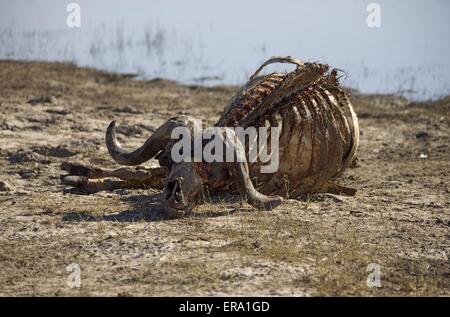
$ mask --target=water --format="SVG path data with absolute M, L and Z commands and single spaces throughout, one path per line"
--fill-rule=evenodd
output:
M 117 72 L 138 74 L 142 78 L 162 77 L 183 82 L 209 85 L 222 84 L 242 84 L 263 61 L 273 55 L 292 55 L 306 61 L 322 61 L 344 70 L 347 74 L 344 85 L 369 93 L 397 93 L 416 100 L 434 99 L 450 94 L 450 18 L 450 0 L 403 0 L 377 1 L 381 8 L 381 28 L 367 27 L 367 5 L 374 1 L 352 0 L 337 1 L 333 0 L 279 0 L 275 1 L 251 0 L 127 0 L 82 0 L 76 1 L 81 7 L 81 28 L 68 28 L 66 6 L 73 1 L 51 0 L 0 0 L 0 59 L 63 61 Z M 290 69 L 285 64 L 277 70 Z

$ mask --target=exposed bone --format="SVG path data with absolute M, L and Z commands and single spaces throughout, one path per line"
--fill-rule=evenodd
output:
M 148 186 L 160 188 L 163 182 L 164 175 L 168 175 L 164 181 L 168 204 L 173 210 L 188 211 L 200 200 L 204 185 L 208 187 L 210 192 L 225 190 L 237 190 L 252 205 L 258 208 L 269 210 L 274 208 L 282 202 L 282 197 L 300 198 L 311 193 L 327 193 L 354 195 L 356 190 L 335 184 L 332 180 L 342 174 L 354 159 L 359 142 L 359 130 L 358 121 L 347 94 L 339 86 L 339 80 L 336 70 L 330 70 L 328 65 L 316 63 L 306 63 L 291 57 L 274 57 L 263 63 L 249 80 L 231 99 L 215 126 L 225 132 L 225 127 L 274 126 L 281 127 L 279 150 L 280 158 L 279 170 L 272 174 L 264 174 L 260 172 L 261 161 L 247 162 L 248 144 L 243 145 L 236 137 L 232 142 L 223 137 L 222 142 L 234 151 L 235 156 L 240 158 L 242 162 L 210 163 L 205 162 L 176 164 L 171 160 L 170 152 L 175 141 L 170 139 L 171 131 L 177 127 L 186 127 L 192 131 L 194 119 L 184 116 L 173 117 L 163 125 L 138 149 L 128 152 L 121 147 L 115 136 L 115 122 L 111 123 L 107 130 L 106 139 L 108 150 L 114 160 L 122 165 L 138 165 L 156 156 L 163 167 L 159 172 L 124 169 L 108 170 L 71 164 L 61 166 L 72 175 L 63 178 L 63 183 L 91 192 L 121 188 L 141 188 Z M 259 76 L 260 71 L 266 66 L 273 63 L 290 63 L 296 65 L 296 69 L 288 73 L 275 73 Z M 109 177 L 118 178 L 122 181 L 110 180 L 100 180 Z M 268 142 L 268 150 L 272 145 Z M 270 140 L 270 134 L 266 137 Z
M 129 152 L 122 148 L 115 136 L 115 121 L 112 121 L 108 127 L 106 135 L 106 145 L 111 156 L 118 164 L 132 166 L 141 164 L 156 156 L 160 152 L 164 150 L 171 140 L 171 131 L 177 127 L 188 127 L 192 121 L 190 118 L 183 116 L 179 116 L 170 119 L 163 125 L 157 129 L 147 141 L 139 148 L 131 152 Z
M 105 190 L 124 189 L 153 188 L 162 189 L 164 186 L 164 181 L 167 171 L 164 167 L 159 167 L 148 169 L 133 169 L 129 168 L 109 169 L 100 168 L 76 163 L 64 162 L 61 165 L 61 169 L 68 172 L 70 174 L 61 176 L 62 183 L 79 189 L 81 193 L 89 194 Z M 117 178 L 121 180 L 107 179 L 109 178 Z
M 282 197 L 276 196 L 273 197 L 262 194 L 255 189 L 251 180 L 245 153 L 245 149 L 235 134 L 233 135 L 231 140 L 227 138 L 225 141 L 227 147 L 233 149 L 236 158 L 236 162 L 232 162 L 226 163 L 234 182 L 242 197 L 251 205 L 257 208 L 265 210 L 270 210 L 280 205 L 283 201 Z M 229 132 L 229 135 L 234 133 Z
M 289 56 L 284 57 L 282 56 L 274 56 L 276 57 L 272 57 L 261 65 L 250 78 L 250 80 L 254 79 L 261 71 L 263 68 L 270 64 L 277 63 L 287 63 L 294 64 L 298 66 L 303 66 L 304 64 L 305 63 L 293 57 Z
M 62 184 L 73 187 L 71 190 L 65 190 L 65 192 L 68 192 L 80 194 L 93 194 L 102 191 L 110 191 L 118 189 L 145 189 L 152 188 L 151 184 L 147 185 L 145 182 L 139 181 L 127 181 L 108 179 L 89 179 L 88 177 L 80 176 L 74 176 L 69 175 L 61 178 Z
M 280 167 L 277 173 L 266 175 L 259 173 L 259 163 L 250 163 L 251 178 L 261 185 L 258 189 L 265 194 L 274 194 L 295 198 L 304 194 L 318 192 L 330 187 L 330 191 L 337 192 L 336 187 L 326 185 L 328 181 L 341 175 L 355 157 L 359 141 L 359 128 L 356 115 L 346 93 L 338 85 L 337 72 L 333 69 L 330 73 L 327 65 L 292 61 L 299 66 L 294 72 L 282 74 L 274 73 L 260 77 L 256 77 L 261 69 L 268 64 L 279 61 L 279 58 L 273 58 L 265 62 L 226 107 L 224 112 L 219 120 L 218 125 L 233 126 L 262 126 L 263 118 L 281 115 L 282 121 L 282 129 L 280 137 Z M 340 193 L 353 195 L 355 190 L 339 190 Z M 282 62 L 291 62 L 289 57 Z

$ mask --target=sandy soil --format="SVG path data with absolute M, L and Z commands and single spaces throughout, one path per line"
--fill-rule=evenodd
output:
M 313 195 L 308 201 L 289 200 L 272 212 L 254 211 L 234 196 L 212 197 L 210 202 L 197 208 L 192 217 L 170 220 L 164 217 L 157 190 L 120 190 L 87 196 L 64 194 L 59 178 L 61 161 L 77 161 L 107 167 L 116 166 L 108 156 L 104 143 L 106 125 L 114 118 L 120 123 L 120 141 L 131 148 L 139 145 L 169 116 L 180 113 L 194 115 L 212 124 L 237 87 L 213 87 L 182 86 L 166 80 L 137 81 L 128 77 L 57 63 L 33 63 L 0 61 L 0 295 L 51 295 L 69 296 L 92 295 L 126 296 L 149 295 L 450 295 L 450 97 L 434 102 L 418 103 L 394 96 L 353 94 L 353 101 L 360 120 L 361 142 L 358 165 L 346 172 L 340 183 L 359 189 L 356 196 Z M 368 287 L 366 283 L 369 263 L 379 264 L 381 271 L 381 287 Z M 79 264 L 81 271 L 81 287 L 70 288 L 67 283 L 70 273 L 65 268 L 72 263 Z

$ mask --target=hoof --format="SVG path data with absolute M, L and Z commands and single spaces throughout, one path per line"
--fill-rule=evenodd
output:
M 68 172 L 70 175 L 81 176 L 87 176 L 90 170 L 89 168 L 85 166 L 80 164 L 67 162 L 63 162 L 61 165 L 61 169 Z
M 64 185 L 74 187 L 63 191 L 66 193 L 81 194 L 82 194 L 86 195 L 91 194 L 98 192 L 98 189 L 94 184 L 90 183 L 88 178 L 87 177 L 79 176 L 67 175 L 69 176 L 61 175 L 61 183 Z

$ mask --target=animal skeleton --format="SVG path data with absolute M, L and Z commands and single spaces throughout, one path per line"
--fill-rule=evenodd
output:
M 328 65 L 316 63 L 306 63 L 291 57 L 273 57 L 264 63 L 229 102 L 214 128 L 229 133 L 228 127 L 279 127 L 281 131 L 279 142 L 279 152 L 280 164 L 277 172 L 268 174 L 260 172 L 261 160 L 249 162 L 246 154 L 251 143 L 243 145 L 236 136 L 232 142 L 221 139 L 227 148 L 233 151 L 238 160 L 234 162 L 185 162 L 175 163 L 169 155 L 176 140 L 171 139 L 171 132 L 177 127 L 185 127 L 192 131 L 195 120 L 187 116 L 173 117 L 155 131 L 151 137 L 139 148 L 131 152 L 124 150 L 116 140 L 114 120 L 109 126 L 106 135 L 106 142 L 109 153 L 118 164 L 134 167 L 156 157 L 159 161 L 160 167 L 149 169 L 120 168 L 115 170 L 109 170 L 66 162 L 62 164 L 62 169 L 68 171 L 69 175 L 62 178 L 64 184 L 72 186 L 86 193 L 123 188 L 163 188 L 167 209 L 178 216 L 190 211 L 203 197 L 203 190 L 206 185 L 210 192 L 221 191 L 237 191 L 251 205 L 266 210 L 274 208 L 282 202 L 282 197 L 298 198 L 310 193 L 329 193 L 354 195 L 356 190 L 337 185 L 332 180 L 341 175 L 355 157 L 359 141 L 359 130 L 358 121 L 347 94 L 340 87 L 336 69 L 330 70 Z M 273 63 L 290 63 L 297 66 L 293 72 L 277 72 L 262 76 L 258 75 L 265 66 Z

